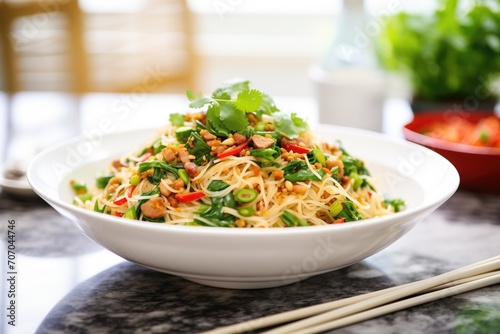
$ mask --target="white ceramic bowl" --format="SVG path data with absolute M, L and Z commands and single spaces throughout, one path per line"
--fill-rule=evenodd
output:
M 138 146 L 152 134 L 151 130 L 143 130 L 114 134 L 100 138 L 76 138 L 48 149 L 36 156 L 28 170 L 28 179 L 36 193 L 63 215 L 68 218 L 89 238 L 107 249 L 128 260 L 152 269 L 179 276 L 192 281 L 207 285 L 228 288 L 264 288 L 285 285 L 315 275 L 341 268 L 362 260 L 389 246 L 450 197 L 458 187 L 459 177 L 455 168 L 441 156 L 421 146 L 368 131 L 332 126 L 321 125 L 314 131 L 317 136 L 330 142 L 340 139 L 345 148 L 353 155 L 365 160 L 370 171 L 379 181 L 378 185 L 389 196 L 403 198 L 407 204 L 406 210 L 389 216 L 350 223 L 317 227 L 306 227 L 271 229 L 244 229 L 185 226 L 172 226 L 155 223 L 134 221 L 85 210 L 72 205 L 72 193 L 68 181 L 72 178 L 92 183 L 98 171 L 103 170 L 111 160 Z

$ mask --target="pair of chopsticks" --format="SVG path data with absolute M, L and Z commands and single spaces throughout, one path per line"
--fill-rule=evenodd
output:
M 286 323 L 286 325 L 269 330 L 266 334 L 293 333 L 318 333 L 338 328 L 432 301 L 500 283 L 500 255 L 492 258 L 424 280 L 414 282 L 365 294 L 285 312 L 215 329 L 202 334 L 224 334 L 243 333 Z

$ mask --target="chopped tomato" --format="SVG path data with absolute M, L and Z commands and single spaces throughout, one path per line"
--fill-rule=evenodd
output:
M 115 212 L 115 214 L 114 215 L 118 217 L 122 217 L 123 215 L 123 214 L 119 212 Z
M 228 149 L 225 151 L 217 155 L 217 158 L 220 159 L 230 156 L 233 156 L 239 153 L 245 148 L 249 145 L 250 139 L 248 139 L 248 140 L 241 144 L 232 148 Z
M 311 149 L 301 146 L 300 146 L 298 142 L 294 140 L 291 140 L 284 138 L 281 141 L 281 146 L 287 151 L 292 151 L 296 153 L 302 154 L 303 153 L 308 153 L 312 150 Z
M 205 195 L 205 193 L 201 191 L 196 191 L 198 192 L 184 193 L 179 193 L 175 195 L 175 197 L 179 202 L 184 203 L 195 201 L 200 199 L 204 197 Z

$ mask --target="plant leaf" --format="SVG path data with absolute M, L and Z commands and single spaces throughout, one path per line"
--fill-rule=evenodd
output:
M 188 100 L 192 102 L 192 101 L 196 100 L 196 96 L 195 95 L 191 90 L 187 90 L 186 93 L 186 97 L 187 95 Z
M 207 104 L 217 103 L 215 100 L 209 97 L 200 97 L 191 102 L 189 105 L 190 108 L 194 108 L 198 109 L 201 108 Z
M 307 123 L 295 114 L 290 114 L 283 112 L 276 112 L 272 114 L 274 120 L 275 130 L 290 139 L 295 139 L 308 128 Z
M 255 89 L 246 89 L 239 92 L 236 99 L 235 104 L 236 108 L 245 112 L 252 112 L 258 110 L 262 102 L 262 96 L 261 92 Z
M 213 92 L 212 97 L 215 99 L 224 99 L 229 100 L 234 95 L 246 89 L 249 89 L 250 83 L 248 80 L 236 79 L 228 81 L 222 86 L 218 88 Z
M 225 127 L 234 132 L 241 132 L 246 129 L 249 124 L 248 120 L 245 115 L 245 112 L 238 109 L 231 103 L 224 103 L 220 105 L 220 118 Z
M 170 123 L 174 126 L 179 127 L 183 126 L 185 121 L 185 117 L 183 114 L 177 113 L 172 113 L 171 115 L 170 113 L 169 119 Z
M 220 118 L 220 104 L 213 104 L 208 107 L 206 115 L 208 131 L 215 135 L 219 137 L 228 137 L 230 130 L 225 126 Z

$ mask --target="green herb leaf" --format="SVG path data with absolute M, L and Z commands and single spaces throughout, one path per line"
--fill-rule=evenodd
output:
M 139 173 L 145 172 L 146 171 L 152 168 L 158 168 L 164 170 L 165 172 L 169 172 L 175 175 L 176 178 L 178 178 L 178 173 L 176 169 L 170 165 L 164 162 L 155 160 L 153 161 L 143 162 L 139 164 L 138 169 Z
M 204 210 L 200 215 L 205 220 L 194 218 L 195 222 L 201 225 L 208 226 L 215 226 L 224 227 L 235 226 L 235 217 L 229 214 L 223 212 L 223 207 L 228 207 L 236 209 L 237 204 L 231 191 L 228 194 L 222 197 L 212 197 L 210 207 Z M 213 189 L 218 189 L 223 190 L 229 186 L 225 182 L 218 180 L 213 180 L 209 186 L 209 190 Z M 216 191 L 218 190 L 211 190 Z
M 234 132 L 240 132 L 246 129 L 249 124 L 248 120 L 245 115 L 245 112 L 238 109 L 232 104 L 226 103 L 222 103 L 224 104 L 220 104 L 220 117 L 225 127 L 229 129 Z
M 185 116 L 183 114 L 177 113 L 173 113 L 169 115 L 169 120 L 172 125 L 176 127 L 180 127 L 184 125 L 185 120 Z
M 192 101 L 196 100 L 196 96 L 195 95 L 191 90 L 187 90 L 186 93 L 186 97 L 187 95 L 188 100 L 192 102 Z
M 271 116 L 274 118 L 274 122 L 275 130 L 290 139 L 295 139 L 308 128 L 306 123 L 294 113 L 290 114 L 283 112 L 276 112 Z
M 219 137 L 228 137 L 230 130 L 225 126 L 220 118 L 220 108 L 219 103 L 215 105 L 210 105 L 207 110 L 206 116 L 207 124 L 208 131 L 215 135 Z
M 262 119 L 262 115 L 265 114 L 270 115 L 274 113 L 279 111 L 279 110 L 276 106 L 274 100 L 268 95 L 264 93 L 261 93 L 262 97 L 262 99 L 261 106 L 257 112 L 257 116 Z
M 104 189 L 107 185 L 111 178 L 114 177 L 114 174 L 107 174 L 102 176 L 101 176 L 96 179 L 96 184 L 97 188 L 102 189 Z
M 213 99 L 209 97 L 200 97 L 190 103 L 188 107 L 198 109 L 203 107 L 207 104 L 216 104 L 217 102 Z
M 345 218 L 346 223 L 347 222 L 361 220 L 362 218 L 358 211 L 353 203 L 349 201 L 346 201 L 342 203 L 343 209 L 338 215 L 334 217 L 335 219 Z
M 321 169 L 315 171 L 321 178 L 320 180 L 308 167 L 305 161 L 299 160 L 293 160 L 286 166 L 282 168 L 285 173 L 284 179 L 292 182 L 305 181 L 309 181 L 313 180 L 315 181 L 319 181 L 323 178 L 326 173 Z
M 99 207 L 98 200 L 96 200 L 94 204 L 94 208 L 93 208 L 95 212 L 105 213 L 104 212 L 106 208 L 106 205 L 103 206 L 101 210 Z
M 153 175 L 147 176 L 148 180 L 151 184 L 158 185 L 161 181 L 162 179 L 166 177 L 167 171 L 161 168 L 155 167 L 154 170 Z
M 214 91 L 212 95 L 213 99 L 220 99 L 229 100 L 233 96 L 244 90 L 250 89 L 250 82 L 247 80 L 238 79 L 234 79 L 227 82 L 222 86 Z
M 229 184 L 228 184 L 221 180 L 212 180 L 207 188 L 210 191 L 216 192 L 221 191 L 229 187 Z
M 388 207 L 392 206 L 394 210 L 394 212 L 398 212 L 404 209 L 406 204 L 405 204 L 404 200 L 397 198 L 395 199 L 386 199 L 382 202 L 384 203 L 386 207 Z
M 305 226 L 309 226 L 306 221 L 302 220 L 290 212 L 286 210 L 280 215 L 280 218 L 286 225 L 290 227 Z
M 262 96 L 261 92 L 255 89 L 246 89 L 238 93 L 235 103 L 236 108 L 242 111 L 247 112 L 252 112 L 258 110 L 262 102 Z
M 306 121 L 296 115 L 296 113 L 291 113 L 291 118 L 294 125 L 298 133 L 300 134 L 308 130 L 308 125 Z
M 203 162 L 208 161 L 213 157 L 210 156 L 211 148 L 207 144 L 201 137 L 198 132 L 193 132 L 188 140 L 188 144 L 185 146 L 190 154 L 195 156 L 197 158 L 193 162 L 198 165 L 202 165 Z
M 265 159 L 269 161 L 274 162 L 276 158 L 278 158 L 281 154 L 280 150 L 279 149 L 276 144 L 272 144 L 274 145 L 269 148 L 261 149 L 254 149 L 250 150 L 250 155 L 253 156 Z

